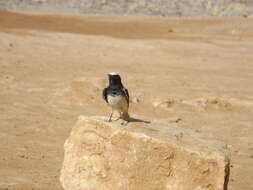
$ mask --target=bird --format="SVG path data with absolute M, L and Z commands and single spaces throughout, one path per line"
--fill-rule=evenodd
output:
M 125 88 L 124 87 L 121 81 L 121 78 L 119 74 L 115 72 L 112 72 L 108 74 L 109 83 L 108 87 L 104 88 L 102 94 L 103 98 L 106 102 L 111 108 L 111 112 L 108 121 L 111 122 L 112 120 L 112 116 L 114 111 L 117 111 L 119 114 L 119 118 L 115 120 L 122 119 L 128 122 L 130 117 L 128 113 L 129 105 L 129 94 L 127 89 Z

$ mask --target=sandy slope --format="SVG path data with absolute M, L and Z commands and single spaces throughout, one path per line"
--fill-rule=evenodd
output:
M 152 120 L 164 122 L 177 122 L 179 127 L 185 127 L 209 134 L 227 143 L 231 146 L 232 163 L 229 190 L 253 190 L 253 184 L 253 78 L 253 21 L 248 19 L 203 20 L 191 19 L 161 19 L 145 17 L 58 16 L 28 15 L 0 12 L 0 138 L 0 189 L 33 189 L 52 190 L 61 189 L 58 181 L 61 164 L 63 157 L 63 144 L 79 114 L 106 115 L 110 111 L 101 98 L 101 89 L 106 85 L 106 72 L 117 71 L 122 75 L 124 84 L 129 90 L 131 96 L 139 99 L 139 103 L 131 103 L 130 115 L 141 119 Z

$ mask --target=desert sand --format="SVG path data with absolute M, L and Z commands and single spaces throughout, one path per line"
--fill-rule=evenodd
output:
M 106 86 L 107 78 L 106 74 L 113 71 L 120 73 L 131 97 L 130 115 L 138 119 L 157 121 L 163 123 L 176 123 L 179 127 L 192 129 L 198 132 L 205 133 L 228 144 L 231 151 L 231 172 L 229 184 L 229 190 L 253 190 L 253 184 L 253 50 L 253 20 L 248 18 L 204 19 L 188 19 L 144 17 L 96 16 L 24 14 L 0 11 L 0 134 L 1 138 L 0 149 L 0 189 L 17 190 L 56 190 L 61 189 L 59 181 L 60 170 L 63 159 L 63 144 L 79 115 L 109 115 L 110 110 L 101 97 L 101 91 Z

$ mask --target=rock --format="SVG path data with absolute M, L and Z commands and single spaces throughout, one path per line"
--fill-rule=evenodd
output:
M 140 101 L 140 99 L 139 98 L 134 96 L 134 97 L 131 98 L 131 102 L 134 103 L 139 103 Z
M 170 99 L 164 100 L 157 100 L 152 103 L 152 104 L 155 108 L 159 107 L 160 108 L 166 108 L 164 109 L 172 107 L 175 103 L 179 103 L 179 100 L 178 100 L 171 98 Z
M 121 125 L 120 121 L 110 122 L 106 122 L 104 117 L 80 116 L 64 146 L 65 151 L 63 164 L 61 172 L 60 181 L 65 190 L 121 190 L 125 189 L 130 190 L 198 190 L 226 190 L 227 188 L 229 173 L 229 160 L 228 151 L 225 144 L 218 142 L 204 134 L 198 133 L 192 130 L 179 128 L 175 125 L 164 125 L 157 123 L 146 124 L 141 122 L 131 122 L 126 125 Z
M 185 105 L 191 108 L 192 108 L 197 111 L 202 112 L 206 110 L 207 106 L 205 99 L 201 98 L 199 99 L 194 99 L 186 100 L 182 100 L 182 105 Z
M 195 107 L 196 108 L 200 111 L 204 111 L 205 110 L 208 108 L 223 109 L 231 109 L 232 105 L 230 101 L 228 99 L 217 97 L 203 97 L 201 98 L 189 100 L 183 100 L 182 103 L 183 104 Z

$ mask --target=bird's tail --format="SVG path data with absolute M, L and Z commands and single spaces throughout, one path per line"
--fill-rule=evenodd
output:
M 129 112 L 123 112 L 122 117 L 123 120 L 128 121 L 130 118 L 129 114 L 127 113 Z

